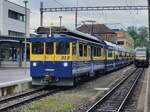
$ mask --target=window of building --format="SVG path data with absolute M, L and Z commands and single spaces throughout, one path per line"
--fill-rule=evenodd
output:
M 8 16 L 9 18 L 21 21 L 23 21 L 24 23 L 25 19 L 25 15 L 17 12 L 9 9 L 8 12 Z
M 9 36 L 22 37 L 24 36 L 24 33 L 13 31 L 9 30 L 8 33 Z
M 118 41 L 118 43 L 117 41 L 118 45 L 124 45 L 124 41 Z

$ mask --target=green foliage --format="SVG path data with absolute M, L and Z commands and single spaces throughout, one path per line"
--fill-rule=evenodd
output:
M 140 46 L 140 47 L 144 46 L 148 48 L 150 50 L 149 40 L 148 29 L 147 27 L 143 26 L 138 28 L 133 26 L 130 27 L 129 28 L 128 26 L 127 31 L 131 36 L 134 40 L 135 44 L 135 47 Z

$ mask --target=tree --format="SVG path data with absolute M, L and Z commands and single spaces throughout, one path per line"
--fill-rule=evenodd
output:
M 149 38 L 148 32 L 148 28 L 144 26 L 138 28 L 133 26 L 130 27 L 129 28 L 128 26 L 127 31 L 131 36 L 134 40 L 135 44 L 135 47 L 142 46 L 140 47 L 144 46 L 148 48 L 149 49 L 150 49 L 149 40 L 148 36 Z

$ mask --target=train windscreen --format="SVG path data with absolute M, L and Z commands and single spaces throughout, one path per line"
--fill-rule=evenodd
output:
M 68 55 L 70 50 L 69 47 L 69 43 L 63 42 L 59 42 L 57 43 L 56 44 L 56 54 L 63 55 Z
M 33 43 L 32 44 L 32 54 L 43 54 L 44 52 L 44 43 L 39 42 L 35 42 Z
M 54 52 L 54 43 L 52 42 L 47 42 L 46 45 L 46 54 L 53 54 Z
M 136 56 L 146 56 L 146 50 L 144 49 L 137 49 L 136 52 Z

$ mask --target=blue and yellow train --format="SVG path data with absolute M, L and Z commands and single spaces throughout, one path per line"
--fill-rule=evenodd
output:
M 30 72 L 32 79 L 32 84 L 35 85 L 47 85 L 68 86 L 72 86 L 76 84 L 82 76 L 83 77 L 91 77 L 95 75 L 97 73 L 103 73 L 117 69 L 126 66 L 130 64 L 134 61 L 134 50 L 128 49 L 123 48 L 109 42 L 103 41 L 100 40 L 95 37 L 76 31 L 69 31 L 65 32 L 61 32 L 56 34 L 55 33 L 53 37 L 45 38 L 40 37 L 36 38 L 31 38 L 30 41 Z
M 135 59 L 134 63 L 136 67 L 149 67 L 149 53 L 147 48 L 145 47 L 137 47 L 135 50 Z

